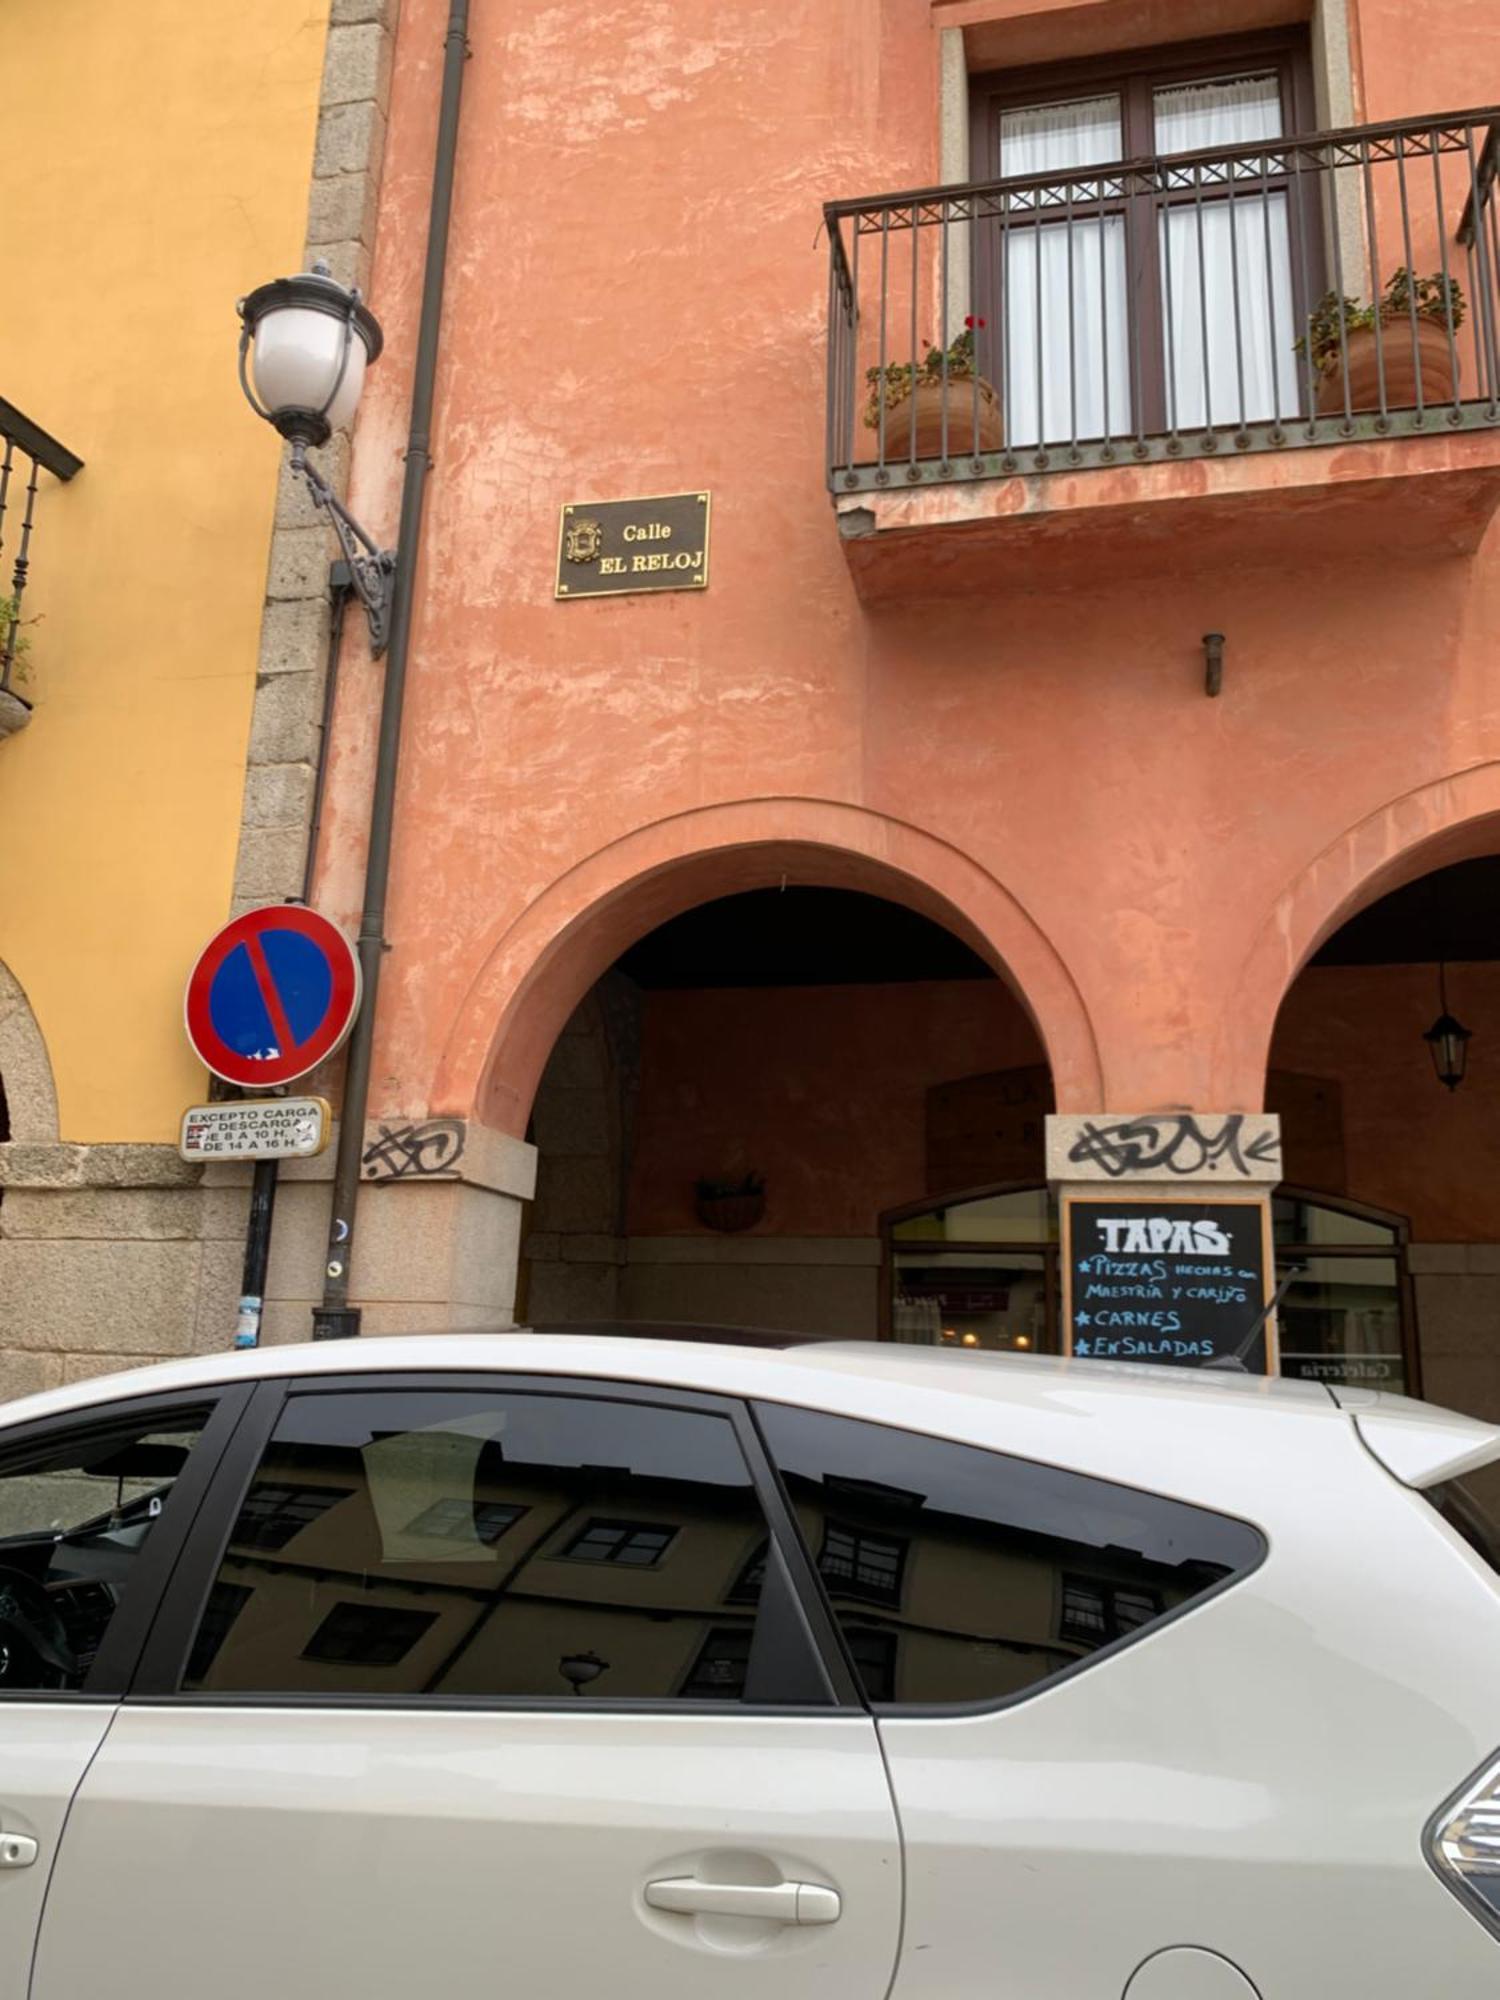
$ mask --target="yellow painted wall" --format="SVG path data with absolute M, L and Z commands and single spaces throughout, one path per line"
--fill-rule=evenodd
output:
M 0 392 L 86 460 L 70 486 L 42 476 L 29 589 L 32 724 L 0 746 L 0 956 L 26 991 L 52 1056 L 64 1140 L 168 1140 L 205 1081 L 180 1024 L 183 982 L 199 947 L 228 914 L 277 468 L 277 440 L 244 406 L 235 376 L 235 300 L 257 281 L 300 267 L 328 1 L 0 0 L 0 183 L 6 299 L 0 317 Z

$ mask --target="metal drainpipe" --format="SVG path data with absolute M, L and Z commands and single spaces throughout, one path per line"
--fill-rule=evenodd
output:
M 381 710 L 362 916 L 357 946 L 363 981 L 363 1003 L 350 1040 L 336 1159 L 322 1303 L 313 1313 L 313 1339 L 351 1338 L 359 1333 L 360 1309 L 349 1305 L 349 1271 L 355 1243 L 355 1225 L 384 933 L 401 728 L 416 569 L 430 448 L 435 378 L 458 135 L 463 69 L 468 53 L 469 0 L 450 0 L 409 432 L 393 583 L 392 619 Z

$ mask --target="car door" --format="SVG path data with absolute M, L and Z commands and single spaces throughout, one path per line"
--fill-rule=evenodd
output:
M 243 1389 L 224 1396 L 137 1398 L 55 1418 L 0 1427 L 0 1994 L 25 1996 L 46 1886 L 71 1800 L 113 1717 L 168 1572 L 217 1454 L 249 1395 Z
M 876 1713 L 905 1840 L 906 1902 L 898 2000 L 1103 2000 L 1123 1994 L 1229 1996 L 1253 1991 L 1232 1967 L 1285 1890 L 1298 1838 L 1255 1782 L 1264 1758 L 1245 1722 L 1233 1586 L 1261 1564 L 1267 1543 L 1248 1522 L 1056 1466 L 851 1417 L 760 1406 L 756 1412 L 832 1608 Z M 1230 1956 L 1201 1962 L 1189 1953 L 1132 1983 L 1146 1960 L 1187 1945 Z
M 704 2000 L 710 1993 L 780 2000 L 883 2000 L 896 1966 L 901 1890 L 897 1831 L 879 1748 L 744 1410 L 712 1398 L 573 1381 L 440 1375 L 399 1380 L 359 1375 L 268 1389 L 239 1437 L 152 1636 L 137 1683 L 77 1792 L 42 1926 L 32 2000 L 73 2000 L 86 1991 L 145 2000 L 212 1990 L 218 2000 L 411 1999 L 411 1995 L 607 1993 L 625 2000 Z

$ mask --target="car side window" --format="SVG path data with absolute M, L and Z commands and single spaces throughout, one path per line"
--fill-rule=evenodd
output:
M 768 1541 L 768 1526 L 731 1420 L 713 1413 L 587 1394 L 454 1388 L 296 1393 L 286 1404 L 240 1507 L 191 1648 L 183 1688 L 208 1693 L 572 1700 L 745 1699 L 762 1593 L 742 1590 L 746 1570 Z
M 869 1701 L 933 1705 L 997 1702 L 1042 1684 L 1138 1634 L 1259 1562 L 1265 1545 L 1255 1528 L 1204 1509 L 1050 1466 L 862 1421 L 760 1404 L 755 1412 Z
M 159 1405 L 147 1413 L 117 1415 L 0 1449 L 0 1694 L 80 1690 L 130 1583 L 133 1570 L 209 1416 L 206 1407 L 164 1414 Z

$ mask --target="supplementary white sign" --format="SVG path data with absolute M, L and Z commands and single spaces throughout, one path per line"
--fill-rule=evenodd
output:
M 202 1162 L 311 1157 L 322 1152 L 328 1143 L 331 1126 L 331 1107 L 327 1100 L 313 1097 L 230 1100 L 188 1108 L 183 1117 L 178 1151 L 185 1159 Z

